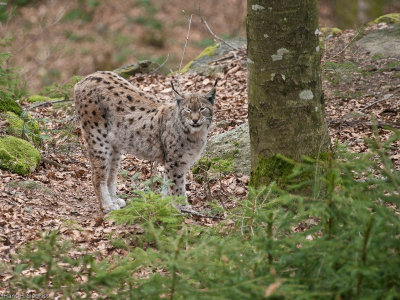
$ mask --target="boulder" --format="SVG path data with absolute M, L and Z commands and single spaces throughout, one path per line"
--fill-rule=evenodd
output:
M 144 61 L 139 61 L 138 63 L 121 67 L 114 70 L 113 71 L 122 77 L 128 79 L 129 77 L 139 73 L 150 73 L 160 67 L 160 65 L 149 60 L 142 60 Z
M 372 22 L 372 23 L 376 24 L 380 23 L 395 24 L 399 24 L 400 22 L 400 13 L 391 13 L 379 17 Z
M 195 59 L 191 61 L 183 68 L 182 67 L 181 73 L 189 72 L 193 72 L 205 76 L 211 76 L 223 71 L 224 67 L 224 63 L 216 66 L 211 65 L 212 62 L 222 57 L 233 49 L 224 43 L 218 43 L 204 49 Z M 229 40 L 226 42 L 237 48 L 240 48 L 246 45 L 246 38 L 237 38 L 235 39 Z
M 9 170 L 15 173 L 22 175 L 26 175 L 30 173 L 36 169 L 40 162 L 41 158 L 40 152 L 33 147 L 30 143 L 24 140 L 11 136 L 7 136 L 0 139 L 0 168 L 4 170 Z
M 2 95 L 0 91 L 0 112 L 5 112 L 9 111 L 14 113 L 18 115 L 20 115 L 23 111 L 19 104 L 13 99 L 9 97 Z
M 400 58 L 400 23 L 392 25 L 384 29 L 370 31 L 356 43 L 357 46 L 371 52 L 372 55 L 377 54 L 387 57 Z
M 6 130 L 7 133 L 14 136 L 28 139 L 32 141 L 36 145 L 40 146 L 42 142 L 42 138 L 40 133 L 39 126 L 38 122 L 29 115 L 27 114 L 22 114 L 21 117 L 12 112 L 6 112 L 4 116 L 8 123 L 9 124 Z
M 248 123 L 244 123 L 233 130 L 212 137 L 208 142 L 205 150 L 203 156 L 211 161 L 218 159 L 225 160 L 229 162 L 232 161 L 232 168 L 235 173 L 241 173 L 249 175 L 251 169 L 250 160 L 251 162 L 250 149 L 250 140 Z

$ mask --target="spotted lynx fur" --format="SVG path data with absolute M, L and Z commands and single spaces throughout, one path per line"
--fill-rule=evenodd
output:
M 116 196 L 116 177 L 122 153 L 130 153 L 141 159 L 156 161 L 165 167 L 164 180 L 171 182 L 166 191 L 166 195 L 185 195 L 185 177 L 188 170 L 199 158 L 205 146 L 207 134 L 213 117 L 213 106 L 216 92 L 215 87 L 207 94 L 181 94 L 174 89 L 175 102 L 164 103 L 142 92 L 126 80 L 112 72 L 96 72 L 86 77 L 75 85 L 74 92 L 76 114 L 80 123 L 82 134 L 87 146 L 88 154 L 92 169 L 92 179 L 96 196 L 104 212 L 118 209 L 125 206 L 125 201 Z

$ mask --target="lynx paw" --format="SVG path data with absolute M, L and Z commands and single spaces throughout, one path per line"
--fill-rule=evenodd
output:
M 118 204 L 114 203 L 109 204 L 111 205 L 103 206 L 103 209 L 104 213 L 108 213 L 114 210 L 118 210 L 120 208 Z
M 126 204 L 125 200 L 124 200 L 120 198 L 115 198 L 114 200 L 113 198 L 113 203 L 117 205 L 118 205 L 119 208 L 122 208 L 126 206 Z

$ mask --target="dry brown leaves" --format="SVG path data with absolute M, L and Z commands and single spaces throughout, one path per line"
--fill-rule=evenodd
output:
M 130 238 L 135 234 L 142 233 L 138 226 L 117 226 L 109 221 L 105 221 L 96 202 L 91 184 L 90 168 L 81 141 L 75 136 L 65 137 L 59 129 L 66 129 L 76 133 L 74 124 L 68 111 L 54 109 L 50 107 L 41 107 L 32 111 L 36 116 L 49 119 L 47 125 L 51 139 L 46 144 L 44 156 L 63 165 L 67 168 L 56 167 L 52 164 L 43 163 L 38 170 L 26 177 L 16 175 L 6 171 L 0 171 L 0 261 L 9 262 L 12 254 L 25 243 L 38 238 L 38 231 L 59 230 L 64 237 L 91 251 L 100 251 L 103 257 L 116 253 L 122 256 L 126 250 L 116 249 L 110 242 L 110 236 L 122 236 L 132 247 L 136 243 Z M 340 63 L 352 61 L 358 66 L 343 74 L 339 73 L 339 82 L 334 82 L 328 78 L 330 70 L 324 70 L 324 89 L 326 96 L 326 111 L 331 138 L 348 143 L 354 151 L 365 152 L 366 146 L 363 139 L 372 135 L 369 116 L 374 115 L 379 123 L 399 123 L 399 74 L 383 68 L 393 60 L 381 58 L 373 61 L 370 55 L 348 47 L 333 61 Z M 246 58 L 245 49 L 236 52 L 236 58 L 215 63 L 226 64 L 224 73 L 219 74 L 220 80 L 217 87 L 217 94 L 215 118 L 210 135 L 233 129 L 247 120 L 247 72 L 245 62 Z M 196 210 L 208 208 L 210 199 L 218 199 L 218 203 L 228 209 L 236 204 L 233 199 L 243 199 L 247 194 L 248 176 L 241 174 L 222 175 L 219 179 L 198 183 L 188 173 L 187 182 L 188 196 Z M 149 162 L 139 160 L 127 154 L 121 165 L 126 174 L 118 179 L 118 189 L 124 193 L 130 193 L 133 175 L 140 174 L 139 181 L 143 181 L 154 175 Z M 155 94 L 161 99 L 167 100 L 171 99 L 170 77 L 159 75 L 138 75 L 130 80 L 144 90 Z M 183 74 L 181 80 L 183 92 L 208 92 L 211 88 L 215 79 L 192 74 Z M 337 38 L 328 41 L 325 60 L 339 52 L 354 37 L 355 31 L 348 31 Z M 188 216 L 185 222 L 213 226 L 216 220 Z M 391 93 L 390 98 L 363 111 L 363 115 L 355 119 L 349 114 L 360 110 Z M 29 180 L 39 184 L 34 188 L 18 187 L 14 184 Z M 392 157 L 398 168 L 400 164 L 399 147 L 393 149 Z M 379 129 L 383 138 L 387 138 L 390 131 Z M 382 71 L 369 71 L 372 67 Z M 359 73 L 358 68 L 365 71 Z

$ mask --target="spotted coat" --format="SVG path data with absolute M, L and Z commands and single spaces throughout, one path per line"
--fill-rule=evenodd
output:
M 205 146 L 207 134 L 213 117 L 213 107 L 215 96 L 215 87 L 207 95 L 198 93 L 183 95 L 174 91 L 175 100 L 170 103 L 165 103 L 143 92 L 123 78 L 112 72 L 96 72 L 84 78 L 75 85 L 74 92 L 76 114 L 80 124 L 83 137 L 87 145 L 88 154 L 92 169 L 92 179 L 96 195 L 104 212 L 108 212 L 125 206 L 124 200 L 117 198 L 115 185 L 117 173 L 122 153 L 130 153 L 139 158 L 158 162 L 165 167 L 164 179 L 169 182 L 165 195 L 185 195 L 185 177 L 188 170 L 199 158 Z

